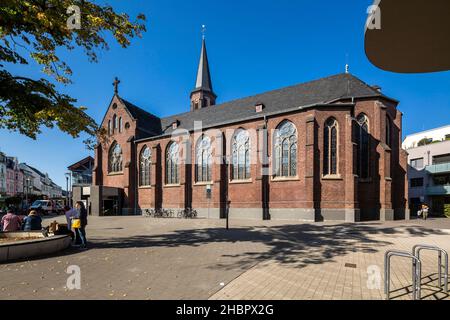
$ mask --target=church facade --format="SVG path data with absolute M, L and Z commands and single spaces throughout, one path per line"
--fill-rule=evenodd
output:
M 158 208 L 171 209 L 193 208 L 204 218 L 225 218 L 227 213 L 234 218 L 319 221 L 334 220 L 347 221 L 409 219 L 406 175 L 407 155 L 401 148 L 402 114 L 397 108 L 398 101 L 384 95 L 379 87 L 368 85 L 348 72 L 285 88 L 221 104 L 216 104 L 217 97 L 212 86 L 205 41 L 203 41 L 195 88 L 190 95 L 191 104 L 189 112 L 164 118 L 160 118 L 132 104 L 118 94 L 117 88 L 102 122 L 108 137 L 96 146 L 93 185 L 90 190 L 91 215 L 118 214 L 141 214 L 144 209 Z

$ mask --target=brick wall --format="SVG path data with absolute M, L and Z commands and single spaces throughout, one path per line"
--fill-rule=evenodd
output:
M 130 128 L 121 134 L 113 134 L 111 138 L 123 147 L 124 174 L 107 174 L 108 160 L 107 153 L 112 141 L 97 150 L 96 160 L 101 168 L 96 176 L 100 185 L 124 188 L 124 207 L 134 208 L 134 194 L 137 189 L 137 208 L 142 209 L 159 207 L 168 208 L 194 207 L 216 217 L 223 216 L 227 193 L 231 209 L 238 214 L 249 211 L 251 217 L 262 218 L 262 208 L 268 206 L 277 218 L 288 217 L 318 220 L 325 219 L 345 219 L 350 212 L 358 221 L 360 209 L 361 219 L 390 219 L 397 210 L 400 215 L 407 206 L 405 192 L 405 153 L 400 151 L 401 127 L 401 115 L 394 102 L 377 100 L 359 100 L 354 107 L 344 104 L 325 106 L 267 118 L 268 156 L 272 159 L 273 130 L 286 119 L 296 126 L 298 135 L 297 176 L 290 178 L 265 178 L 261 173 L 262 163 L 253 161 L 251 167 L 251 178 L 246 181 L 233 181 L 229 180 L 230 168 L 225 164 L 215 163 L 212 167 L 212 182 L 196 183 L 195 178 L 195 164 L 179 164 L 179 184 L 166 186 L 166 148 L 171 141 L 169 137 L 139 141 L 134 148 L 132 140 L 136 130 L 136 123 L 119 104 L 117 109 L 109 108 L 105 120 L 109 119 L 114 113 L 130 123 Z M 370 143 L 370 178 L 362 181 L 355 176 L 356 148 L 353 138 L 352 123 L 359 113 L 365 113 L 369 119 Z M 256 133 L 251 135 L 251 156 L 257 159 L 262 151 L 259 143 L 263 136 L 264 120 L 260 119 L 221 127 L 205 132 L 211 138 L 213 146 L 217 142 L 224 145 L 227 155 L 231 155 L 231 144 L 233 132 L 238 129 L 251 130 Z M 324 123 L 332 116 L 338 121 L 338 175 L 330 177 L 323 176 Z M 146 145 L 152 149 L 151 186 L 136 186 L 136 169 L 140 152 Z M 182 158 L 191 157 L 191 163 L 195 163 L 195 145 L 201 134 L 192 133 L 179 140 L 182 151 Z M 386 143 L 386 118 L 392 122 L 391 142 Z M 213 157 L 222 157 L 222 152 L 213 147 Z M 207 184 L 211 189 L 211 198 L 207 199 Z M 303 214 L 297 215 L 301 210 Z

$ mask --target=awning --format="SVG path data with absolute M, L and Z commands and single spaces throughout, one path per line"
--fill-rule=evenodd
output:
M 450 70 L 450 0 L 375 0 L 370 12 L 366 26 L 365 41 L 365 49 L 368 59 L 376 66 L 384 70 L 401 73 L 419 73 L 443 71 Z

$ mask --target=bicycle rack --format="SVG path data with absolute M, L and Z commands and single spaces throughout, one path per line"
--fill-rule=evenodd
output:
M 442 278 L 444 279 L 444 289 L 446 294 L 448 291 L 448 256 L 447 252 L 443 249 L 436 246 L 426 245 L 417 245 L 413 247 L 412 252 L 415 257 L 420 260 L 420 252 L 423 250 L 433 251 L 437 251 L 438 253 L 438 266 L 439 288 L 443 287 L 442 286 Z M 442 257 L 444 257 L 444 264 L 442 264 Z M 442 275 L 442 269 L 444 269 L 444 273 L 443 278 Z M 421 280 L 421 276 L 420 274 L 420 278 Z
M 412 272 L 413 300 L 420 299 L 421 295 L 421 260 L 411 253 L 404 251 L 390 250 L 385 253 L 385 293 L 387 300 L 390 300 L 390 273 L 391 257 L 395 256 L 412 259 Z

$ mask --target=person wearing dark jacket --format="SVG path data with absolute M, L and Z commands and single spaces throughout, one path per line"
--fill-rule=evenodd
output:
M 24 218 L 23 223 L 23 230 L 26 231 L 35 231 L 42 230 L 42 220 L 40 216 L 39 215 L 38 216 L 36 211 L 32 210 L 27 217 Z
M 79 201 L 78 201 L 75 206 L 76 210 L 76 213 L 74 217 L 76 219 L 80 219 L 80 227 L 78 228 L 74 228 L 75 230 L 75 235 L 80 238 L 82 244 L 81 245 L 82 248 L 86 248 L 87 246 L 86 232 L 85 229 L 87 225 L 87 211 L 85 207 L 83 202 Z

